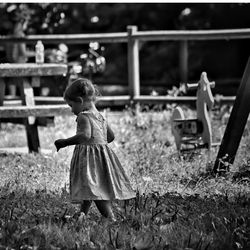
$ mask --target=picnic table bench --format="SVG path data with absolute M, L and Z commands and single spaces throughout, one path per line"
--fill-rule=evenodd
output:
M 62 104 L 46 105 L 35 105 L 34 91 L 32 87 L 39 87 L 41 77 L 47 76 L 51 76 L 66 75 L 68 70 L 66 64 L 59 64 L 45 63 L 41 64 L 33 63 L 24 63 L 20 64 L 16 63 L 4 63 L 0 65 L 0 122 L 3 122 L 6 118 L 10 121 L 18 118 L 22 118 L 22 122 L 25 126 L 26 130 L 28 147 L 30 152 L 39 152 L 40 146 L 38 131 L 38 125 L 36 122 L 36 117 L 49 117 L 57 115 L 61 115 L 70 112 L 67 106 Z M 12 78 L 12 84 L 15 83 L 20 91 L 20 97 L 22 105 L 14 106 L 4 106 L 5 93 L 5 89 L 9 78 Z

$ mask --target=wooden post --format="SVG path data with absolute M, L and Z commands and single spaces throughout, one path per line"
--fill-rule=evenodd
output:
M 134 97 L 140 95 L 140 82 L 139 55 L 139 42 L 138 40 L 133 38 L 133 34 L 137 32 L 137 26 L 127 26 L 128 38 L 128 72 L 129 90 L 129 94 L 132 101 L 133 101 Z
M 29 152 L 39 152 L 40 146 L 39 138 L 38 129 L 37 125 L 35 121 L 35 117 L 31 116 L 32 117 L 24 118 L 24 124 L 26 129 L 28 148 L 29 148 Z M 19 82 L 19 86 L 23 105 L 29 106 L 33 106 L 35 105 L 33 89 L 30 83 L 26 78 L 21 78 L 23 79 L 17 79 Z
M 5 82 L 3 78 L 0 78 L 0 106 L 4 106 L 3 105 L 5 94 L 5 89 L 6 87 Z M 0 129 L 1 127 L 1 121 L 0 123 Z
M 180 42 L 179 59 L 180 78 L 181 82 L 187 82 L 188 80 L 188 41 L 186 40 Z
M 229 119 L 217 156 L 214 167 L 215 174 L 220 169 L 227 169 L 227 164 L 233 164 L 240 142 L 243 133 L 248 117 L 250 110 L 249 99 L 250 101 L 250 57 L 249 58 L 241 82 L 240 86 L 237 93 L 233 108 L 230 115 Z M 219 160 L 223 159 L 223 160 L 223 163 Z
M 203 127 L 202 136 L 203 143 L 207 145 L 209 150 L 211 149 L 212 141 L 212 129 L 209 112 L 208 110 L 212 110 L 211 109 L 214 103 L 214 99 L 211 90 L 210 85 L 214 84 L 215 85 L 214 81 L 210 83 L 207 77 L 207 73 L 206 72 L 202 72 L 200 79 L 198 88 L 197 93 L 197 99 L 196 103 L 197 113 L 197 119 L 202 122 Z

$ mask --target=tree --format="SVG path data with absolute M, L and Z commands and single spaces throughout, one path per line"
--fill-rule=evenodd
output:
M 16 5 L 20 5 L 24 6 L 31 11 L 31 15 L 28 34 L 59 34 L 88 33 L 125 32 L 128 25 L 137 25 L 139 30 L 170 30 L 183 29 L 187 30 L 210 29 L 247 28 L 250 21 L 250 5 L 241 3 L 121 3 L 21 3 L 17 4 L 9 3 L 0 3 L 0 10 L 1 18 L 0 31 L 2 35 L 6 34 L 11 25 L 10 16 L 10 9 Z M 199 79 L 200 72 L 206 70 L 212 79 L 227 77 L 240 77 L 243 71 L 249 52 L 248 40 L 242 40 L 240 41 L 219 41 L 189 42 L 189 80 Z M 180 80 L 178 70 L 178 50 L 179 46 L 177 42 L 149 42 L 141 44 L 140 59 L 140 69 L 142 84 L 156 82 L 166 83 L 166 87 L 173 85 L 178 85 Z M 107 61 L 107 69 L 102 76 L 96 77 L 96 81 L 123 82 L 127 82 L 127 44 L 103 44 L 106 48 L 104 55 Z M 81 50 L 83 51 L 87 49 L 87 45 L 69 45 L 70 51 Z

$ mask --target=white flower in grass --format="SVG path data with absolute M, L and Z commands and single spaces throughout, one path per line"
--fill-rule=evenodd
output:
M 153 181 L 151 177 L 143 176 L 142 179 L 146 182 L 153 182 Z

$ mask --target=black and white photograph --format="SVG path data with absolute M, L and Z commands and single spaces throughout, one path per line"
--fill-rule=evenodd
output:
M 76 1 L 0 1 L 0 250 L 250 250 L 250 20 L 250 4 L 246 1 Z

